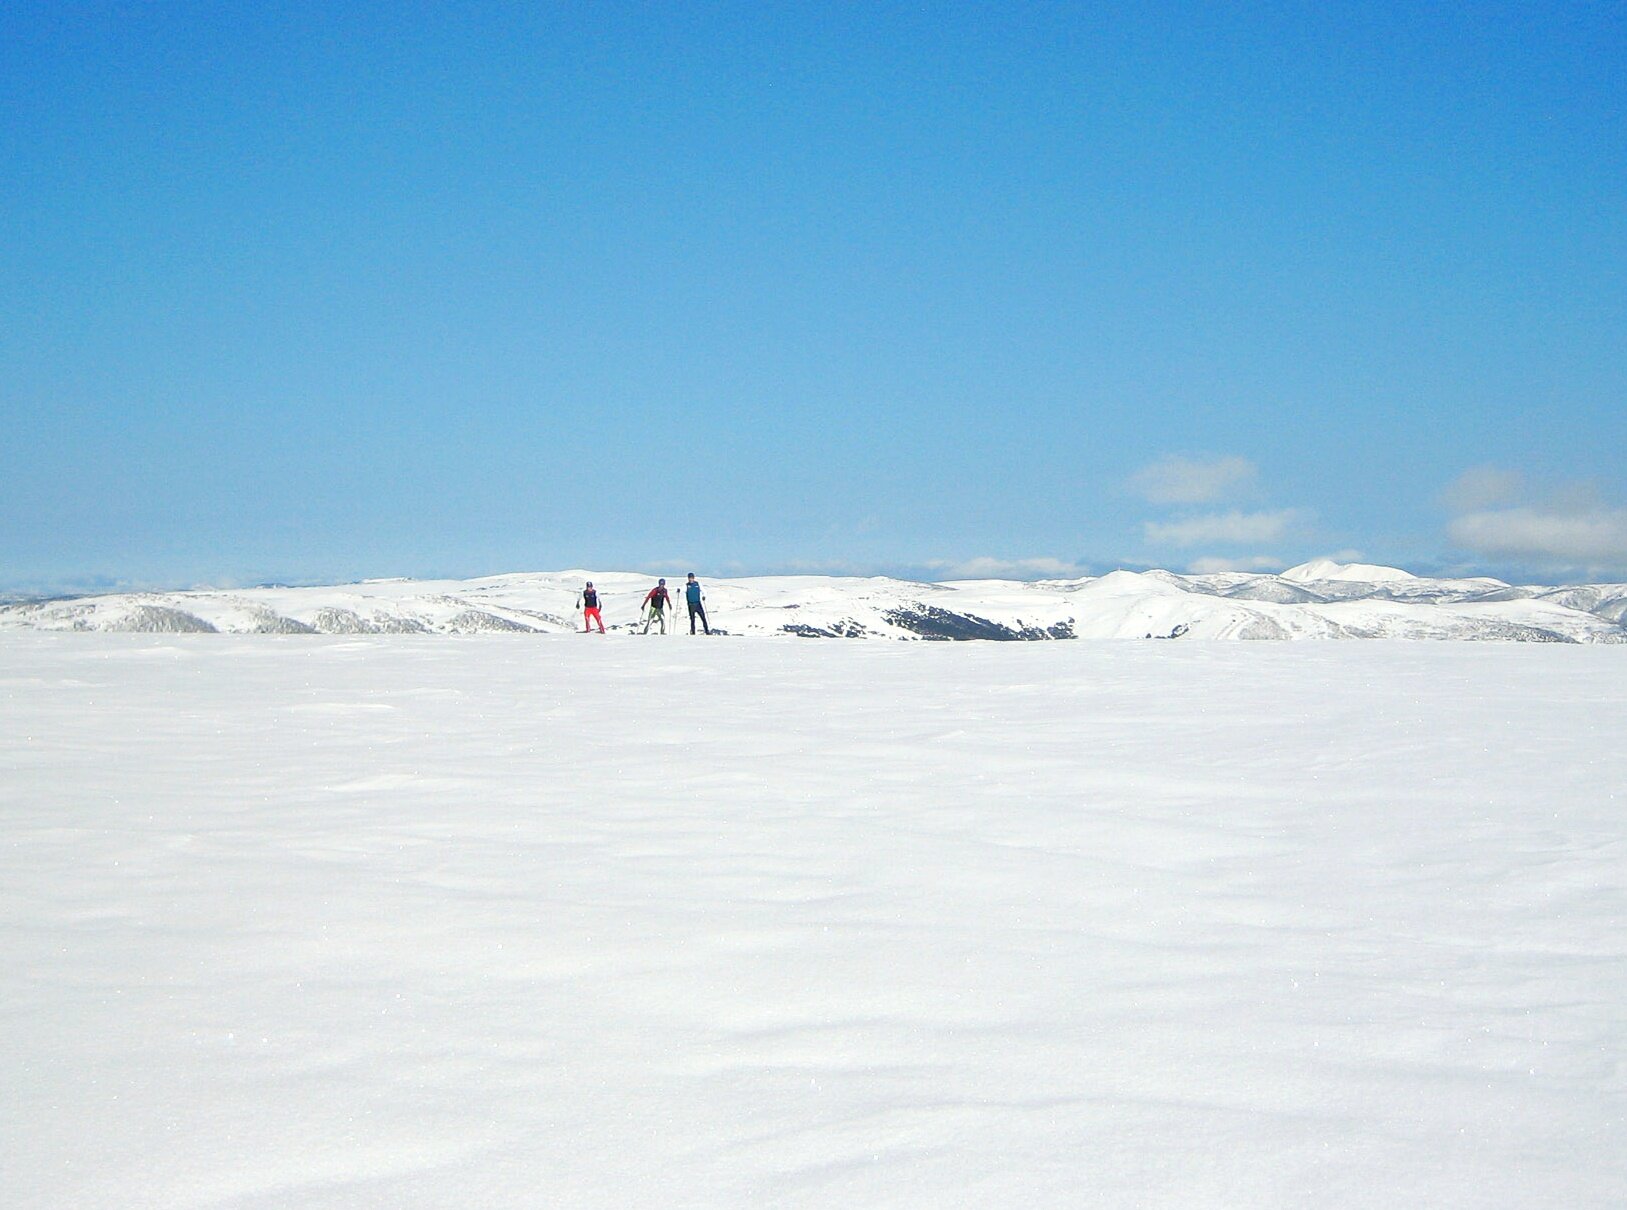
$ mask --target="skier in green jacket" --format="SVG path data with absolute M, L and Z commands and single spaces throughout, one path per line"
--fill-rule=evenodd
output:
M 661 635 L 667 634 L 666 609 L 671 603 L 665 579 L 661 578 L 656 586 L 646 595 L 643 604 L 646 616 L 642 634 L 648 634 L 652 622 L 658 623 Z

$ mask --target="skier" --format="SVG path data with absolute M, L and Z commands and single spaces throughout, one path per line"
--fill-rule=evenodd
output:
M 696 633 L 695 626 L 698 618 L 706 634 L 711 634 L 704 607 L 704 599 L 701 585 L 696 578 L 695 573 L 690 572 L 685 587 L 685 593 L 692 636 Z
M 584 613 L 584 633 L 591 633 L 593 623 L 597 623 L 600 634 L 606 633 L 602 618 L 599 597 L 592 582 L 588 581 L 579 595 L 577 605 Z
M 646 614 L 645 622 L 642 633 L 648 634 L 651 623 L 658 621 L 661 635 L 667 633 L 665 614 L 666 608 L 671 602 L 664 578 L 660 578 L 656 587 L 648 593 L 643 603 Z

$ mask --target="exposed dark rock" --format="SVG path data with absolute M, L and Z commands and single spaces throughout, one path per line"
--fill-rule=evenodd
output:
M 1044 628 L 1029 626 L 1014 627 L 994 622 L 976 615 L 955 613 L 938 607 L 918 604 L 912 608 L 887 611 L 882 615 L 890 624 L 930 640 L 946 641 L 953 640 L 1027 641 L 1075 638 L 1072 620 Z
M 1220 594 L 1229 599 L 1285 604 L 1322 603 L 1328 598 L 1300 586 L 1271 577 L 1263 577 L 1237 586 Z
M 415 619 L 389 616 L 365 618 L 350 610 L 329 606 L 318 611 L 314 618 L 314 627 L 319 633 L 334 634 L 373 634 L 428 633 L 427 627 Z
M 536 633 L 536 629 L 497 615 L 471 609 L 461 612 L 451 620 L 447 628 L 454 633 L 477 633 L 492 632 L 515 633 Z
M 172 607 L 142 604 L 134 607 L 125 621 L 118 629 L 136 632 L 175 633 L 217 633 L 216 627 L 195 615 Z
M 832 627 L 825 628 L 799 623 L 787 624 L 781 628 L 782 632 L 808 638 L 863 638 L 868 632 L 861 624 L 851 621 L 836 622 Z
M 314 634 L 319 632 L 314 626 L 276 613 L 269 610 L 256 610 L 251 633 L 268 634 Z

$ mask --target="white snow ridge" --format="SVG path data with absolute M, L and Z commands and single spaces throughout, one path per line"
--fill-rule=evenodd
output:
M 1299 582 L 1309 582 L 1339 580 L 1376 583 L 1416 579 L 1412 574 L 1401 569 L 1384 566 L 1357 563 L 1341 564 L 1322 557 L 1280 572 L 1281 579 Z
M 729 634 L 859 638 L 1036 640 L 1080 638 L 1295 639 L 1395 638 L 1603 643 L 1627 642 L 1627 585 L 1514 586 L 1493 579 L 1428 579 L 1397 569 L 1322 559 L 1274 575 L 1227 573 L 1204 575 L 1118 571 L 1097 578 L 1033 582 L 985 580 L 922 584 L 895 579 L 798 576 L 706 581 L 708 613 Z M 326 587 L 116 594 L 0 606 L 0 629 L 21 628 L 186 633 L 555 633 L 581 628 L 574 601 L 585 579 L 593 578 L 604 599 L 606 624 L 625 632 L 638 625 L 637 608 L 654 577 L 578 570 L 455 581 L 390 580 Z

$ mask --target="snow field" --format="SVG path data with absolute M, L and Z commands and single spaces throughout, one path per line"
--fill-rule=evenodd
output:
M 891 644 L 607 639 L 0 634 L 0 1038 L 0 1179 L 9 1207 L 1390 1207 L 1617 1206 L 1627 1199 L 1627 871 L 1626 649 L 1448 644 Z

